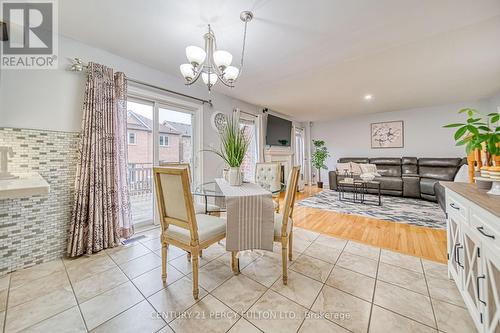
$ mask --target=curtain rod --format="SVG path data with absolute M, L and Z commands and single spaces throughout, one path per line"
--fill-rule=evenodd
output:
M 257 117 L 257 115 L 247 112 L 240 110 L 242 109 L 236 108 L 232 110 L 234 111 L 233 112 L 239 111 L 239 112 L 250 116 Z
M 131 78 L 125 75 L 126 80 L 134 83 L 152 88 L 164 91 L 173 94 L 187 98 L 201 102 L 203 104 L 207 104 L 213 107 L 212 100 L 207 100 L 193 96 L 178 92 L 165 88 L 152 84 L 142 81 L 137 79 Z M 72 64 L 69 68 L 70 71 L 78 72 L 82 72 L 84 69 L 88 69 L 88 64 L 83 63 L 81 59 L 77 58 L 72 59 Z

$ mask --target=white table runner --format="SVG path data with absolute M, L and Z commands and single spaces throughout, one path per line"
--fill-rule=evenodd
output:
M 270 192 L 253 183 L 244 183 L 240 186 L 230 186 L 228 182 L 221 178 L 214 179 L 224 195 L 226 199 L 227 218 L 226 237 L 226 249 L 229 251 L 240 251 L 254 249 L 259 249 L 273 251 L 274 227 L 274 207 L 271 194 Z

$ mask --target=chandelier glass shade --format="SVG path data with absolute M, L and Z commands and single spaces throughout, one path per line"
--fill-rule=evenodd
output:
M 201 75 L 202 80 L 207 86 L 209 91 L 219 81 L 229 87 L 234 87 L 234 84 L 241 72 L 243 66 L 246 38 L 247 23 L 252 20 L 253 16 L 252 12 L 245 11 L 240 14 L 240 19 L 245 23 L 244 31 L 242 53 L 239 68 L 231 65 L 233 58 L 232 54 L 226 50 L 217 50 L 215 35 L 209 24 L 208 27 L 208 32 L 204 35 L 205 45 L 204 49 L 197 46 L 190 46 L 186 47 L 186 57 L 189 63 L 180 64 L 180 72 L 186 81 L 186 85 L 191 85 L 197 81 Z

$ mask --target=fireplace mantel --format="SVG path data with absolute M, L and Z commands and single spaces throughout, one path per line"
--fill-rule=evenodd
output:
M 284 182 L 286 183 L 288 175 L 291 169 L 294 164 L 294 155 L 293 150 L 289 147 L 267 147 L 264 152 L 264 156 L 265 162 L 280 162 L 284 167 Z

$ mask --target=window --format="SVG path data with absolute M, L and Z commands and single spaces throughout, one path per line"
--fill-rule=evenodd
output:
M 295 128 L 295 164 L 300 166 L 300 179 L 303 179 L 303 175 L 305 174 L 305 165 L 304 158 L 305 160 L 304 149 L 304 129 L 300 128 Z
M 128 132 L 128 144 L 131 145 L 135 145 L 136 143 L 136 136 L 134 132 Z
M 240 129 L 242 129 L 244 134 L 250 139 L 250 144 L 241 166 L 241 170 L 244 176 L 244 180 L 247 181 L 253 182 L 255 178 L 255 164 L 257 161 L 257 139 L 256 130 L 255 119 L 244 119 L 240 118 L 239 123 Z
M 159 144 L 161 147 L 165 147 L 169 145 L 169 137 L 165 135 L 160 135 L 159 138 Z

